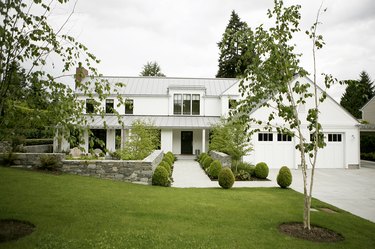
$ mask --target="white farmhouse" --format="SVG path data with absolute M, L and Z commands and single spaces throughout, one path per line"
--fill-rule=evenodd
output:
M 103 119 L 99 116 L 90 121 L 89 127 L 95 135 L 102 137 L 106 144 L 107 150 L 114 151 L 117 147 L 121 147 L 131 131 L 131 125 L 134 120 L 139 119 L 149 121 L 161 130 L 161 149 L 165 151 L 171 151 L 175 154 L 196 154 L 208 151 L 210 127 L 221 119 L 222 115 L 227 117 L 232 100 L 241 98 L 238 91 L 239 79 L 222 79 L 151 77 L 102 77 L 113 85 L 119 82 L 127 85 L 120 90 L 121 95 L 127 99 L 127 104 L 118 106 L 116 95 L 112 95 L 101 104 L 108 112 Z M 319 152 L 317 168 L 350 168 L 359 166 L 359 129 L 357 120 L 353 117 L 331 98 L 329 96 L 321 107 L 320 121 L 323 127 L 327 146 Z M 262 161 L 266 162 L 270 168 L 279 168 L 285 165 L 291 168 L 298 168 L 299 158 L 299 153 L 295 148 L 298 139 L 273 132 L 259 132 L 252 137 L 253 150 L 250 155 L 244 157 L 244 161 L 255 163 Z M 76 93 L 80 100 L 86 101 L 86 112 L 92 112 L 91 100 L 77 89 Z M 267 118 L 267 109 L 257 109 L 251 115 L 260 118 Z M 111 108 L 115 108 L 120 114 L 125 126 L 119 125 L 117 117 L 111 113 Z M 299 108 L 300 115 L 305 116 L 312 103 L 307 103 Z M 86 133 L 84 148 L 88 151 L 89 138 Z M 298 80 L 309 81 L 307 77 Z M 304 134 L 309 137 L 307 128 Z M 87 81 L 91 79 L 87 77 L 82 81 Z M 114 139 L 121 136 L 121 140 Z

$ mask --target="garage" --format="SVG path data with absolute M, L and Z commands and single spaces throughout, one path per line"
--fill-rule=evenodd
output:
M 345 141 L 343 133 L 326 133 L 325 132 L 324 137 L 326 144 L 324 148 L 319 150 L 318 153 L 316 168 L 343 168 L 345 167 L 344 156 L 344 141 Z

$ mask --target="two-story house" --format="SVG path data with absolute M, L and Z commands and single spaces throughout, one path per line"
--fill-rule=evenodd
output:
M 125 105 L 119 104 L 115 94 L 110 96 L 100 105 L 108 111 L 103 120 L 99 115 L 89 122 L 89 127 L 94 134 L 104 139 L 107 151 L 113 151 L 117 148 L 122 146 L 129 135 L 133 121 L 139 119 L 149 122 L 161 130 L 161 149 L 165 151 L 171 151 L 175 154 L 196 154 L 208 151 L 210 127 L 228 114 L 232 101 L 241 98 L 238 89 L 239 79 L 223 79 L 151 77 L 103 77 L 112 85 L 119 82 L 123 83 L 127 86 L 120 89 L 120 93 L 126 100 Z M 331 98 L 329 97 L 321 106 L 320 121 L 323 127 L 327 145 L 319 154 L 317 167 L 324 168 L 342 168 L 357 167 L 359 163 L 359 132 L 358 121 L 354 118 Z M 266 162 L 270 168 L 279 168 L 285 165 L 291 168 L 298 168 L 299 153 L 295 148 L 298 142 L 296 138 L 280 134 L 276 132 L 260 132 L 253 135 L 252 140 L 253 150 L 249 155 L 244 157 L 244 161 L 255 163 L 262 161 Z M 76 92 L 79 99 L 86 102 L 86 112 L 92 112 L 91 99 L 83 95 L 78 88 Z M 260 119 L 267 119 L 268 109 L 256 109 L 251 115 Z M 308 102 L 304 105 L 299 107 L 300 116 L 306 117 L 308 109 L 312 107 L 312 103 Z M 119 125 L 117 117 L 110 113 L 114 107 L 121 116 L 124 126 Z M 89 140 L 87 133 L 82 146 L 88 151 Z M 306 137 L 310 137 L 307 127 L 304 131 Z M 309 81 L 309 78 L 299 78 L 299 80 Z M 87 77 L 82 81 L 87 81 L 91 79 Z M 282 122 L 281 119 L 274 122 Z M 121 137 L 120 141 L 115 137 Z

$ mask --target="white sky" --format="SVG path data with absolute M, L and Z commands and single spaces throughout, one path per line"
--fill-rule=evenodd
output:
M 146 61 L 157 61 L 161 67 L 163 73 L 168 76 L 181 77 L 215 77 L 218 69 L 218 49 L 217 44 L 220 40 L 230 17 L 231 11 L 235 10 L 243 21 L 247 22 L 252 29 L 263 23 L 267 26 L 270 22 L 266 14 L 268 9 L 273 7 L 273 0 L 121 0 L 79 0 L 74 14 L 65 28 L 65 33 L 72 35 L 88 47 L 91 52 L 101 59 L 98 69 L 103 75 L 112 76 L 138 76 Z M 357 79 L 360 72 L 365 69 L 374 80 L 375 76 L 375 0 L 359 0 L 353 1 L 327 0 L 322 3 L 327 12 L 321 16 L 321 23 L 319 32 L 323 35 L 326 45 L 318 54 L 318 73 L 330 73 L 340 80 L 347 79 Z M 312 25 L 321 2 L 310 0 L 285 0 L 285 5 L 298 3 L 302 5 L 301 30 L 305 31 Z M 302 33 L 294 38 L 299 52 L 304 53 L 301 62 L 303 67 L 312 72 L 311 43 L 306 34 Z M 57 25 L 62 23 L 71 10 L 74 0 L 64 7 L 56 5 L 50 19 Z M 343 88 L 337 87 L 330 91 L 331 95 L 339 101 Z

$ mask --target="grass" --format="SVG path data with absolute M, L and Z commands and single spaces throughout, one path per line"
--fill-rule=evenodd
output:
M 0 248 L 58 248 L 68 248 L 209 248 L 375 248 L 375 224 L 338 209 L 339 213 L 332 214 L 317 212 L 312 212 L 312 222 L 340 233 L 345 237 L 344 241 L 337 243 L 315 243 L 289 237 L 280 233 L 276 227 L 282 222 L 302 221 L 303 196 L 295 191 L 276 188 L 224 189 L 181 189 L 139 185 L 128 183 L 71 175 L 57 175 L 0 167 L 0 218 L 11 218 L 29 221 L 36 225 L 36 232 L 19 240 L 0 244 Z M 328 205 L 314 199 L 314 206 L 324 207 Z

